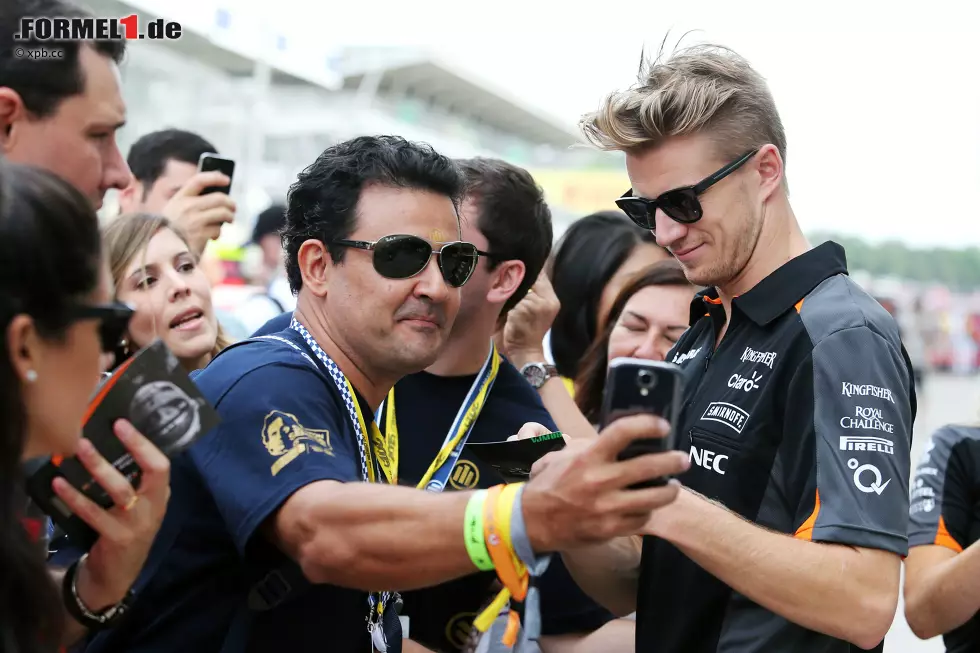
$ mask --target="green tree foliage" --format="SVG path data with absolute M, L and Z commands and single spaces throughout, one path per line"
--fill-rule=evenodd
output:
M 815 245 L 831 239 L 844 247 L 847 253 L 848 267 L 852 270 L 864 270 L 876 276 L 893 276 L 912 281 L 941 283 L 955 290 L 972 290 L 980 287 L 980 248 L 974 247 L 957 249 L 949 248 L 911 248 L 899 241 L 885 241 L 878 244 L 871 244 L 861 238 L 823 233 L 810 234 L 810 241 Z

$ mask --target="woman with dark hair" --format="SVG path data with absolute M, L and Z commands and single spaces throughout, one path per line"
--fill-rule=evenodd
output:
M 568 379 L 577 378 L 581 359 L 596 336 L 624 282 L 636 272 L 655 262 L 671 258 L 669 253 L 657 245 L 652 232 L 639 228 L 621 211 L 603 211 L 583 217 L 571 225 L 556 247 L 549 275 L 552 286 L 561 306 L 551 326 L 549 338 L 550 351 L 559 375 Z
M 691 302 L 696 289 L 687 279 L 680 265 L 674 259 L 652 265 L 643 270 L 627 282 L 615 300 L 604 324 L 600 326 L 600 334 L 586 352 L 580 364 L 580 371 L 575 383 L 576 390 L 575 401 L 584 416 L 593 424 L 598 423 L 609 361 L 619 357 L 627 357 L 663 361 L 669 351 L 688 327 Z
M 129 310 L 111 303 L 111 281 L 102 260 L 97 216 L 84 196 L 52 174 L 35 169 L 0 163 L 0 321 L 5 339 L 0 358 L 0 528 L 0 649 L 5 653 L 32 653 L 53 650 L 78 639 L 87 627 L 103 627 L 112 622 L 145 560 L 162 519 L 169 490 L 169 464 L 166 457 L 122 419 L 114 429 L 144 472 L 138 493 L 79 433 L 90 397 L 109 358 L 106 353 L 128 322 Z M 76 455 L 117 504 L 109 511 L 101 509 L 60 478 L 52 484 L 57 497 L 101 535 L 87 555 L 65 573 L 62 593 L 45 567 L 43 547 L 32 541 L 24 520 L 28 504 L 23 488 L 22 460 L 49 455 Z M 74 617 L 75 623 L 66 621 L 65 612 Z
M 596 430 L 609 361 L 617 357 L 629 357 L 662 361 L 689 324 L 690 305 L 697 288 L 688 281 L 680 265 L 672 259 L 656 263 L 641 270 L 628 280 L 613 301 L 608 314 L 598 326 L 599 334 L 583 355 L 574 389 L 574 401 L 563 385 L 549 378 L 537 389 L 545 406 L 562 432 L 574 437 L 597 437 Z M 558 301 L 546 278 L 541 276 L 527 297 L 511 310 L 503 330 L 503 343 L 510 361 L 518 367 L 542 360 L 541 336 L 558 308 Z

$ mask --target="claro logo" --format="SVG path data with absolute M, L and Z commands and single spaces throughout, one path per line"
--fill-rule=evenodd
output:
M 729 456 L 724 454 L 719 455 L 712 451 L 702 449 L 692 446 L 689 453 L 689 457 L 694 464 L 708 470 L 721 475 L 725 475 L 725 470 Z

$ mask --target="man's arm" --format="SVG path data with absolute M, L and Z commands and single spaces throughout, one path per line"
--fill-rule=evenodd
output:
M 885 551 L 841 545 L 810 542 L 766 530 L 689 491 L 681 491 L 676 503 L 660 512 L 654 519 L 651 533 L 669 540 L 697 564 L 746 597 L 794 623 L 850 642 L 862 648 L 872 648 L 881 641 L 891 624 L 896 610 L 901 560 L 898 555 Z
M 771 532 L 691 492 L 683 491 L 676 505 L 654 515 L 649 532 L 672 542 L 699 565 L 743 595 L 795 623 L 869 649 L 881 641 L 893 621 L 899 590 L 901 557 L 907 554 L 909 453 L 912 427 L 911 381 L 896 333 L 886 337 L 866 326 L 841 329 L 817 340 L 809 356 L 794 371 L 783 396 L 786 406 L 775 478 L 785 494 L 797 501 L 792 534 Z
M 910 552 L 906 561 L 905 594 L 905 615 L 910 627 L 918 637 L 926 639 L 946 633 L 964 624 L 980 610 L 980 541 L 968 546 L 970 529 L 974 525 L 972 488 L 976 485 L 976 461 L 980 459 L 980 428 L 961 426 L 948 426 L 938 430 L 929 441 L 917 468 L 913 483 L 909 534 Z
M 615 615 L 621 617 L 636 611 L 636 602 L 642 546 L 642 539 L 637 536 L 625 536 L 599 545 L 562 551 L 562 559 L 576 583 L 592 598 Z
M 463 535 L 464 513 L 472 492 L 434 493 L 420 492 L 414 488 L 373 484 L 320 481 L 301 488 L 286 501 L 275 516 L 272 536 L 281 549 L 299 563 L 309 581 L 373 591 L 388 590 L 404 591 L 433 585 L 472 573 L 475 569 L 466 551 Z
M 627 619 L 614 619 L 595 631 L 587 634 L 579 634 L 548 636 L 542 637 L 539 643 L 542 653 L 607 653 L 613 651 L 617 653 L 628 653 L 635 650 L 635 621 Z
M 966 623 L 980 611 L 980 550 L 980 542 L 976 542 L 960 554 L 942 545 L 920 546 L 912 548 L 906 561 L 905 598 L 905 617 L 912 631 L 922 640 L 945 634 Z
M 299 563 L 310 581 L 371 590 L 407 590 L 436 584 L 474 572 L 463 539 L 464 513 L 472 493 L 425 493 L 411 488 L 385 485 L 321 481 L 298 488 L 274 515 L 271 537 L 280 548 Z M 638 529 L 637 518 L 670 502 L 678 494 L 675 486 L 628 491 L 627 487 L 641 480 L 678 473 L 688 466 L 687 457 L 676 452 L 648 455 L 619 463 L 615 457 L 630 442 L 643 437 L 659 436 L 667 430 L 649 415 L 621 419 L 609 435 L 575 451 L 562 451 L 528 485 L 521 499 L 528 537 L 535 552 L 549 552 L 604 541 Z

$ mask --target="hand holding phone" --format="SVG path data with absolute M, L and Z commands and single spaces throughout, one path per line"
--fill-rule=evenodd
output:
M 618 358 L 610 361 L 601 412 L 601 429 L 607 427 L 615 420 L 628 415 L 649 414 L 664 418 L 672 427 L 666 438 L 649 438 L 633 441 L 619 454 L 619 460 L 631 459 L 645 454 L 666 452 L 675 448 L 674 424 L 679 416 L 683 392 L 683 384 L 679 366 L 664 362 L 629 358 Z M 662 477 L 636 484 L 631 489 L 664 485 L 669 478 Z
M 235 167 L 235 161 L 229 158 L 222 157 L 215 153 L 205 153 L 200 156 L 198 168 L 200 172 L 210 172 L 214 171 L 219 172 L 229 179 L 227 186 L 212 186 L 204 188 L 200 191 L 199 195 L 204 195 L 218 192 L 226 194 L 230 194 L 231 184 L 233 179 Z
M 170 199 L 161 212 L 184 232 L 195 255 L 202 254 L 209 240 L 213 240 L 219 238 L 222 224 L 234 222 L 236 204 L 228 195 L 234 170 L 234 160 L 221 158 L 214 154 L 207 153 L 201 156 L 199 163 L 199 172 L 193 177 Z

